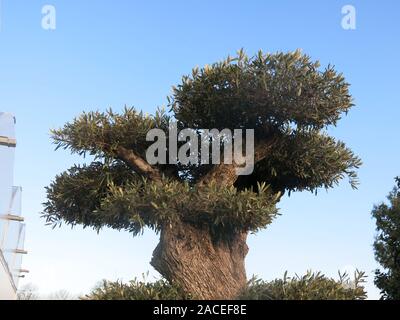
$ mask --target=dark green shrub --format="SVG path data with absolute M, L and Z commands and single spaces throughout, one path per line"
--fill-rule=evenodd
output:
M 128 283 L 125 284 L 120 281 L 113 282 L 105 280 L 82 299 L 87 300 L 185 300 L 189 299 L 179 288 L 178 286 L 172 285 L 167 281 L 163 279 L 153 282 L 145 282 L 145 276 L 141 282 L 136 278 Z

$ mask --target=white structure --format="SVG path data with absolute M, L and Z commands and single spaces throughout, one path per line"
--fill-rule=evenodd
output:
M 17 293 L 18 280 L 22 277 L 24 277 L 23 273 L 28 271 L 21 269 L 22 255 L 27 253 L 24 249 L 25 224 L 23 224 L 24 219 L 21 215 L 21 187 L 17 187 L 13 186 L 13 177 L 14 151 L 16 146 L 15 133 L 15 119 L 12 114 L 0 112 L 0 300 L 9 299 L 16 299 Z

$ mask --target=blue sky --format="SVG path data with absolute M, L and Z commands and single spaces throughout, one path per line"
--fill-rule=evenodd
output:
M 45 196 L 44 187 L 60 172 L 83 160 L 62 151 L 55 152 L 49 137 L 49 129 L 58 127 L 84 110 L 104 109 L 110 107 L 119 110 L 126 104 L 150 112 L 163 105 L 175 84 L 196 65 L 202 66 L 221 59 L 243 47 L 250 55 L 260 49 L 271 52 L 301 49 L 325 65 L 332 62 L 350 83 L 356 106 L 331 132 L 336 137 L 345 141 L 365 162 L 359 172 L 361 185 L 354 192 L 345 181 L 329 192 L 321 190 L 318 195 L 299 193 L 283 199 L 279 205 L 282 215 L 268 228 L 249 239 L 250 252 L 246 261 L 249 275 L 256 274 L 266 279 L 283 276 L 284 271 L 303 273 L 308 269 L 318 270 L 335 277 L 338 269 L 357 267 L 370 275 L 368 286 L 370 298 L 379 297 L 372 283 L 372 271 L 376 268 L 372 248 L 374 225 L 370 215 L 373 204 L 383 200 L 394 184 L 393 178 L 400 173 L 400 149 L 397 145 L 399 110 L 399 56 L 400 6 L 399 1 L 310 1 L 137 1 L 51 0 L 43 1 L 1 0 L 0 63 L 0 110 L 14 113 L 17 118 L 17 139 L 15 183 L 24 186 L 23 208 L 27 223 L 26 247 L 30 253 L 24 260 L 24 266 L 32 271 L 24 282 L 32 282 L 44 293 L 65 289 L 73 293 L 85 293 L 103 278 L 128 280 L 150 270 L 150 280 L 158 274 L 148 265 L 158 237 L 148 230 L 142 237 L 133 238 L 127 233 L 105 230 L 98 235 L 95 231 L 64 227 L 54 230 L 45 226 L 40 214 Z M 341 8 L 349 3 L 356 8 L 357 30 L 344 30 L 341 26 Z M 41 28 L 42 8 L 46 4 L 54 5 L 57 13 L 56 30 L 48 31 Z

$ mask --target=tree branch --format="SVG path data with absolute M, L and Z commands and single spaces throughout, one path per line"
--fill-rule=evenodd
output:
M 220 186 L 224 186 L 228 187 L 233 185 L 236 181 L 238 177 L 235 170 L 241 167 L 235 163 L 229 164 L 223 164 L 223 163 L 214 166 L 206 175 L 204 175 L 197 183 L 198 186 L 206 185 L 212 182 L 216 182 Z M 279 139 L 275 136 L 269 139 L 264 140 L 256 144 L 254 152 L 254 164 L 264 159 L 268 154 L 271 148 L 275 143 Z
M 148 163 L 132 150 L 127 149 L 119 145 L 115 151 L 119 159 L 123 161 L 136 172 L 156 182 L 161 182 L 162 176 L 159 170 L 155 168 L 148 164 Z

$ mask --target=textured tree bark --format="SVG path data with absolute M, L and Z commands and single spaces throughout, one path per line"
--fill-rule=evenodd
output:
M 191 294 L 193 298 L 210 300 L 221 299 L 235 299 L 246 284 L 245 260 L 248 250 L 246 242 L 247 237 L 247 233 L 243 233 L 231 236 L 229 239 L 215 241 L 207 230 L 199 229 L 184 223 L 163 228 L 160 235 L 160 242 L 154 251 L 151 263 L 154 268 L 164 276 L 167 280 L 179 284 L 187 294 Z

